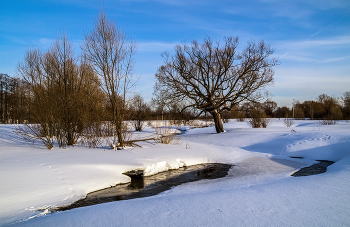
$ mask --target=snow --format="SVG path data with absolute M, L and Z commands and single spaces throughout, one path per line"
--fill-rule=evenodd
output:
M 0 226 L 149 226 L 224 226 L 350 226 L 350 220 L 350 123 L 342 121 L 335 125 L 321 126 L 315 121 L 305 120 L 296 121 L 295 125 L 290 128 L 285 127 L 282 120 L 275 119 L 266 129 L 252 129 L 244 122 L 233 121 L 224 125 L 226 133 L 216 134 L 214 127 L 187 129 L 186 133 L 179 135 L 182 143 L 175 145 L 140 143 L 141 147 L 118 150 L 98 148 L 94 149 L 79 146 L 48 150 L 39 143 L 33 145 L 22 140 L 12 131 L 15 126 L 9 125 L 0 125 Z M 130 170 L 140 168 L 144 169 L 146 175 L 194 164 L 216 162 L 235 164 L 226 178 L 199 181 L 181 185 L 155 196 L 131 200 L 114 202 L 75 209 L 69 211 L 50 213 L 50 208 L 67 204 L 84 197 L 87 193 L 123 182 L 128 182 L 129 178 L 121 173 Z M 315 159 L 336 161 L 328 169 L 326 173 L 304 177 L 291 177 L 290 174 L 300 168 L 316 163 Z M 146 137 L 154 134 L 154 129 L 148 127 L 141 133 L 137 133 L 138 138 Z M 290 158 L 291 157 L 304 157 L 304 159 Z
M 149 166 L 146 166 L 144 169 L 143 175 L 146 176 L 150 176 L 155 174 L 173 169 L 178 169 L 182 167 L 186 166 L 186 163 L 182 161 L 180 160 L 182 159 L 176 159 L 177 163 L 177 165 L 173 166 L 171 165 L 167 162 L 166 161 L 160 162 L 157 163 Z

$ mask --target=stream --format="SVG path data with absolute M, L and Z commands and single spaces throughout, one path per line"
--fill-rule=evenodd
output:
M 93 192 L 87 194 L 86 198 L 77 201 L 67 206 L 58 207 L 53 211 L 62 211 L 87 206 L 115 201 L 125 200 L 153 196 L 179 185 L 190 182 L 197 181 L 204 179 L 213 179 L 225 177 L 230 169 L 234 165 L 215 163 L 208 163 L 206 164 L 199 164 L 159 173 L 151 176 L 142 177 L 132 177 L 130 183 L 121 184 Z
M 121 184 L 89 193 L 84 199 L 81 199 L 69 205 L 55 208 L 53 211 L 61 211 L 70 210 L 75 208 L 110 202 L 124 200 L 153 196 L 179 185 L 190 182 L 198 181 L 204 179 L 213 179 L 225 177 L 228 173 L 228 171 L 235 165 L 216 163 L 207 163 L 205 164 L 201 164 L 189 166 L 163 172 L 150 176 L 143 177 L 143 170 L 138 170 L 130 171 L 123 174 L 127 175 L 131 178 L 131 182 L 127 183 Z M 300 169 L 291 175 L 295 177 L 313 175 L 326 172 L 328 166 L 335 162 L 324 160 L 317 160 L 319 163 L 306 167 Z

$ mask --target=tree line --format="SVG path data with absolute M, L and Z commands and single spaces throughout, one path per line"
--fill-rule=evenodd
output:
M 29 115 L 29 104 L 28 85 L 25 81 L 19 78 L 15 78 L 8 76 L 10 75 L 0 73 L 0 123 L 4 124 L 5 123 L 24 123 L 24 121 L 28 119 Z
M 350 92 L 346 92 L 340 97 L 336 97 L 325 94 L 321 94 L 314 99 L 301 102 L 297 100 L 293 103 L 292 107 L 280 106 L 274 101 L 269 99 L 264 102 L 245 102 L 236 106 L 229 111 L 225 110 L 222 114 L 222 119 L 230 119 L 249 118 L 258 112 L 264 118 L 288 118 L 318 120 L 326 119 L 335 120 L 350 120 Z M 19 77 L 11 77 L 6 74 L 0 74 L 0 121 L 2 124 L 7 123 L 37 123 L 35 117 L 35 107 L 32 99 L 30 85 L 27 81 Z M 213 119 L 210 115 L 206 116 L 202 114 L 198 116 L 198 111 L 181 111 L 184 105 L 183 103 L 177 102 L 166 104 L 160 100 L 154 100 L 150 102 L 146 102 L 140 94 L 134 94 L 128 101 L 124 108 L 126 113 L 125 120 L 133 121 L 135 125 L 135 130 L 142 131 L 142 122 L 150 120 L 182 120 L 187 121 L 195 119 Z M 107 121 L 112 118 L 106 113 L 111 111 L 107 99 L 100 88 L 94 83 L 99 80 L 96 77 L 90 81 L 95 87 L 88 87 L 89 94 L 83 94 L 82 97 L 89 98 L 86 102 L 91 101 L 88 105 L 90 109 L 86 110 L 81 106 L 75 104 L 73 109 L 80 109 L 82 113 L 78 114 L 82 117 L 85 114 L 91 115 L 90 119 L 100 119 L 100 121 Z M 39 103 L 39 109 L 44 106 L 43 103 Z M 49 97 L 58 97 L 56 94 Z M 75 99 L 76 103 L 79 100 Z
M 322 120 L 350 120 L 350 92 L 345 92 L 342 97 L 338 97 L 330 96 L 326 94 L 322 94 L 316 97 L 315 100 L 309 100 L 302 102 L 295 100 L 291 108 L 285 106 L 279 107 L 276 102 L 270 100 L 260 103 L 256 103 L 246 102 L 236 109 L 234 113 L 225 113 L 234 118 L 241 117 L 246 117 L 248 118 L 255 114 L 253 113 L 259 111 L 263 117 L 274 118 L 290 118 L 299 119 Z

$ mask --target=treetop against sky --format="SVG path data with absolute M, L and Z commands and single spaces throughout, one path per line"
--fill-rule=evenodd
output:
M 273 100 L 277 101 L 279 105 L 291 106 L 293 99 L 302 101 L 315 99 L 319 94 L 325 93 L 329 95 L 341 96 L 344 92 L 350 89 L 350 0 L 301 0 L 289 1 L 267 0 L 237 1 L 223 1 L 195 0 L 191 1 L 171 0 L 165 1 L 155 0 L 151 1 L 139 0 L 105 0 L 101 1 L 73 0 L 34 0 L 32 1 L 5 1 L 1 3 L 0 12 L 0 72 L 16 77 L 16 67 L 19 61 L 23 60 L 26 50 L 33 48 L 40 48 L 44 50 L 50 47 L 54 39 L 59 38 L 64 31 L 74 44 L 76 53 L 80 53 L 80 49 L 85 33 L 92 28 L 100 10 L 104 10 L 109 18 L 113 19 L 120 28 L 124 30 L 128 36 L 136 41 L 138 45 L 134 75 L 140 77 L 136 91 L 141 93 L 147 101 L 151 99 L 155 80 L 154 74 L 163 63 L 161 53 L 165 51 L 172 52 L 176 44 L 189 43 L 194 39 L 203 44 L 205 37 L 210 37 L 214 40 L 222 41 L 225 36 L 239 36 L 239 49 L 245 48 L 248 41 L 253 40 L 257 42 L 263 40 L 276 50 L 273 57 L 278 57 L 281 64 L 275 67 L 275 85 L 267 89 L 273 94 Z

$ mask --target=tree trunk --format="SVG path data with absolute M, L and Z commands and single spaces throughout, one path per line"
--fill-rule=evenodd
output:
M 122 122 L 117 122 L 118 126 L 117 124 L 116 130 L 118 139 L 118 146 L 122 147 L 123 149 L 124 145 L 124 140 L 122 130 Z
M 209 113 L 213 114 L 212 115 L 214 119 L 215 127 L 217 133 L 221 133 L 226 131 L 224 130 L 222 122 L 220 113 L 219 113 L 215 110 Z

